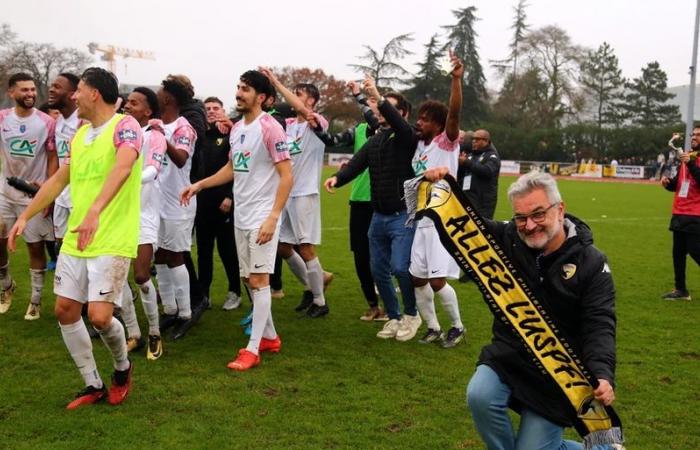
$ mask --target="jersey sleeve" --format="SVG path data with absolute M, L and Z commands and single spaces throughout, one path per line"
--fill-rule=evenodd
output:
M 154 130 L 149 133 L 147 137 L 149 141 L 148 143 L 149 153 L 144 161 L 144 166 L 153 166 L 159 172 L 160 172 L 162 161 L 167 148 L 167 143 L 163 134 Z
M 45 145 L 46 150 L 52 152 L 56 152 L 57 149 L 56 144 L 55 137 L 56 121 L 50 117 L 47 123 L 46 122 L 48 131 L 46 144 Z
M 262 138 L 264 146 L 266 147 L 273 162 L 276 163 L 290 159 L 288 148 L 286 141 L 286 135 L 284 131 L 277 121 L 270 116 L 266 116 L 261 122 L 263 138 Z
M 143 137 L 142 129 L 137 121 L 132 116 L 124 116 L 117 125 L 114 132 L 113 141 L 115 148 L 119 149 L 125 146 L 131 148 L 137 152 L 141 152 L 141 145 Z
M 447 151 L 451 152 L 459 150 L 459 138 L 457 138 L 453 141 L 450 140 L 445 131 L 441 132 L 435 139 L 438 146 L 441 150 Z
M 329 126 L 327 119 L 323 116 L 317 113 L 313 113 L 313 115 L 319 125 L 319 126 L 324 132 L 328 130 Z
M 177 149 L 186 151 L 188 155 L 192 155 L 196 138 L 196 133 L 193 127 L 188 122 L 184 121 L 178 125 L 172 136 L 172 144 Z

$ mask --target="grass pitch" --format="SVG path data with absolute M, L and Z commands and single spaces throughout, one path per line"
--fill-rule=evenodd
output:
M 301 317 L 293 311 L 302 291 L 285 267 L 285 298 L 273 302 L 275 322 L 284 344 L 280 355 L 264 355 L 261 366 L 244 373 L 231 373 L 225 365 L 247 341 L 238 323 L 248 307 L 226 313 L 220 309 L 226 294 L 225 274 L 218 261 L 212 290 L 214 306 L 182 342 L 165 342 L 165 356 L 154 363 L 134 354 L 134 387 L 127 402 L 118 408 L 103 404 L 71 412 L 63 409 L 83 383 L 63 344 L 52 310 L 51 282 L 47 282 L 42 319 L 29 324 L 22 319 L 29 296 L 26 250 L 11 256 L 11 271 L 19 286 L 11 311 L 0 319 L 0 448 L 267 448 L 274 449 L 347 448 L 483 449 L 465 404 L 465 388 L 481 347 L 490 340 L 491 315 L 473 284 L 454 283 L 460 299 L 462 315 L 468 330 L 467 342 L 449 350 L 416 342 L 383 341 L 374 337 L 381 325 L 357 320 L 366 307 L 357 282 L 348 243 L 348 187 L 331 196 L 323 192 L 323 243 L 319 251 L 323 267 L 337 276 L 326 294 L 332 313 L 320 321 Z M 696 380 L 700 365 L 700 269 L 689 259 L 688 286 L 697 299 L 691 302 L 667 303 L 659 296 L 672 288 L 671 234 L 667 229 L 673 195 L 656 185 L 560 181 L 560 186 L 568 211 L 585 220 L 593 229 L 596 245 L 608 255 L 617 288 L 618 335 L 617 410 L 623 421 L 629 449 L 700 449 L 700 434 L 695 410 L 700 401 Z M 112 369 L 108 353 L 100 341 L 93 341 L 98 367 L 107 383 Z M 505 219 L 511 215 L 504 192 L 513 178 L 503 176 L 497 218 Z M 137 304 L 143 330 L 147 330 L 141 308 Z M 448 323 L 437 304 L 443 327 Z

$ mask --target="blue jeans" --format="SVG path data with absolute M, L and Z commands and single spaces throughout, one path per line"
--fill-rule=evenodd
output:
M 472 414 L 475 425 L 482 439 L 489 450 L 582 450 L 582 443 L 562 439 L 564 429 L 559 425 L 553 423 L 526 408 L 521 411 L 520 427 L 516 435 L 508 413 L 508 404 L 511 394 L 510 388 L 501 381 L 497 373 L 487 365 L 479 365 L 469 383 L 467 389 L 467 402 Z M 593 446 L 598 450 L 605 450 L 609 446 Z
M 387 214 L 374 213 L 371 222 L 368 233 L 370 245 L 370 262 L 372 274 L 379 293 L 384 303 L 386 312 L 390 319 L 400 319 L 401 313 L 397 296 L 391 278 L 392 274 L 397 278 L 403 301 L 404 313 L 413 316 L 417 314 L 415 295 L 409 271 L 411 248 L 415 231 L 414 227 L 408 228 L 404 225 L 408 214 L 404 211 L 399 213 Z

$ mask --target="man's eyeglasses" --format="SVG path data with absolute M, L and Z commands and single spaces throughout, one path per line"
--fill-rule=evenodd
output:
M 546 208 L 529 214 L 515 214 L 512 218 L 516 225 L 521 226 L 525 225 L 529 219 L 538 224 L 543 223 L 549 210 L 560 204 L 557 202 L 552 204 Z

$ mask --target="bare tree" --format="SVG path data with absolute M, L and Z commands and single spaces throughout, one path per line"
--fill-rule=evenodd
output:
M 413 53 L 405 47 L 407 43 L 413 41 L 412 32 L 394 37 L 380 50 L 376 50 L 368 45 L 363 46 L 366 50 L 365 54 L 358 58 L 365 64 L 348 64 L 356 71 L 363 74 L 370 74 L 375 80 L 377 86 L 388 87 L 405 84 L 406 78 L 412 74 L 397 62 L 408 55 Z

